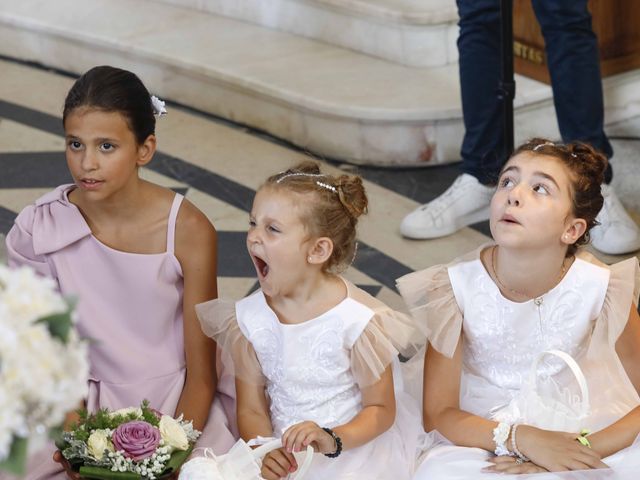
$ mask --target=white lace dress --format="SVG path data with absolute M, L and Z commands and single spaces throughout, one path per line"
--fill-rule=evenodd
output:
M 432 347 L 450 358 L 463 331 L 463 358 L 459 408 L 489 419 L 493 411 L 507 404 L 519 391 L 528 375 L 531 364 L 539 352 L 555 349 L 568 353 L 577 361 L 586 377 L 590 393 L 591 413 L 584 426 L 595 432 L 609 425 L 640 404 L 640 400 L 615 351 L 615 342 L 625 327 L 632 302 L 637 302 L 640 285 L 637 259 L 633 258 L 608 267 L 586 252 L 580 252 L 562 281 L 554 288 L 538 299 L 520 303 L 512 302 L 503 296 L 483 266 L 479 254 L 486 246 L 449 265 L 441 265 L 408 275 L 398 281 L 398 286 L 414 317 L 425 330 Z M 420 480 L 457 479 L 496 476 L 480 473 L 491 453 L 481 449 L 454 446 L 437 432 L 430 432 L 432 443 L 414 477 Z M 604 460 L 613 470 L 531 475 L 536 479 L 638 478 L 640 466 L 640 438 L 634 445 Z M 570 386 L 565 365 L 555 360 L 546 360 L 541 363 L 537 373 L 542 378 L 549 376 Z M 423 353 L 410 363 L 408 376 L 420 382 Z
M 270 413 L 274 437 L 280 437 L 287 428 L 300 422 L 309 420 L 330 428 L 347 423 L 362 410 L 361 388 L 375 383 L 389 364 L 394 364 L 394 378 L 397 406 L 396 421 L 390 429 L 361 447 L 345 451 L 335 460 L 316 453 L 305 480 L 336 479 L 351 479 L 408 480 L 412 476 L 419 437 L 424 434 L 419 421 L 419 405 L 403 391 L 397 358 L 398 352 L 386 333 L 392 329 L 398 347 L 407 347 L 415 337 L 411 322 L 407 317 L 392 310 L 346 280 L 348 295 L 343 301 L 318 317 L 299 324 L 282 324 L 268 305 L 262 292 L 258 291 L 235 304 L 216 300 L 198 306 L 197 311 L 205 333 L 215 339 L 233 362 L 236 376 L 246 382 L 264 384 L 270 403 Z

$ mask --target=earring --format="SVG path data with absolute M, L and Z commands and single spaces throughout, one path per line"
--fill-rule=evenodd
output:
M 312 261 L 312 257 L 310 256 L 308 256 L 308 263 L 311 263 Z

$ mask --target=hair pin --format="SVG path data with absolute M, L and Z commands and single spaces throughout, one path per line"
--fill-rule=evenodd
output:
M 356 241 L 354 247 L 354 251 L 349 265 L 352 266 L 356 258 L 358 251 L 358 241 Z

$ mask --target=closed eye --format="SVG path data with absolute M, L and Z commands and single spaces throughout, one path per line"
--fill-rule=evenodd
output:
M 271 232 L 277 233 L 281 233 L 281 231 L 276 227 L 272 225 L 270 225 L 266 228 Z

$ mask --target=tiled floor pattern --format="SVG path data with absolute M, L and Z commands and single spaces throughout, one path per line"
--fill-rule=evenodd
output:
M 256 189 L 266 177 L 308 158 L 305 152 L 250 129 L 169 103 L 169 114 L 158 121 L 157 129 L 159 152 L 143 174 L 148 179 L 181 192 L 207 214 L 219 232 L 219 284 L 221 297 L 240 298 L 255 287 L 255 272 L 245 251 L 244 238 L 252 199 Z M 334 173 L 343 169 L 363 175 L 370 200 L 370 214 L 361 221 L 359 256 L 346 276 L 392 306 L 400 308 L 401 302 L 394 288 L 394 279 L 413 270 L 448 261 L 488 240 L 487 222 L 463 230 L 449 237 L 428 241 L 412 241 L 400 238 L 397 227 L 406 212 L 442 193 L 458 173 L 455 165 L 431 168 L 397 170 L 351 166 L 331 161 L 323 162 L 323 169 Z M 60 117 L 64 98 L 73 81 L 69 76 L 6 59 L 0 61 L 0 210 L 0 234 L 6 234 L 19 210 L 47 191 L 70 180 L 64 160 L 64 144 Z M 634 162 L 620 161 L 616 164 L 626 204 L 640 205 L 640 192 L 634 188 L 640 176 L 640 167 Z M 615 149 L 624 151 L 624 158 L 640 157 L 640 141 L 620 140 L 615 142 Z M 611 129 L 617 135 L 636 136 L 640 135 L 640 120 Z M 606 261 L 616 261 L 614 257 L 602 257 Z

